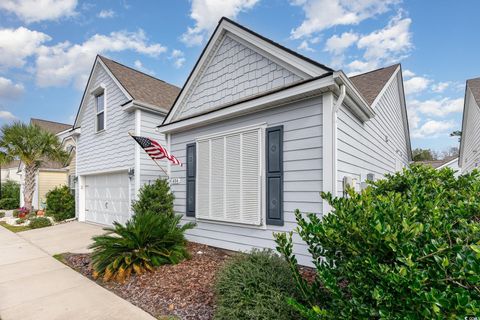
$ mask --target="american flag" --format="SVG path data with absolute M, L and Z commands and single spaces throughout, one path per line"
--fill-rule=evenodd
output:
M 162 146 L 154 140 L 147 137 L 137 136 L 132 136 L 135 140 L 146 152 L 153 160 L 160 160 L 166 158 L 174 164 L 182 166 L 182 164 L 176 157 L 172 155 Z

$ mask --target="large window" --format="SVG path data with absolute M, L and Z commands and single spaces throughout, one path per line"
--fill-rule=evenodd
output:
M 102 92 L 96 95 L 95 95 L 96 115 L 96 130 L 97 132 L 101 131 L 105 129 L 105 109 L 104 92 Z
M 259 128 L 197 140 L 197 218 L 244 224 L 261 225 L 261 168 L 262 160 L 261 153 L 263 149 L 261 145 L 263 131 Z

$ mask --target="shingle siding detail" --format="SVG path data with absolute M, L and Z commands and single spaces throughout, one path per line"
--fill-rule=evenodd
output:
M 230 37 L 226 35 L 212 58 L 191 91 L 180 107 L 180 111 L 175 120 L 181 119 L 212 110 L 219 106 L 290 84 L 300 80 L 301 78 L 278 64 L 270 60 Z

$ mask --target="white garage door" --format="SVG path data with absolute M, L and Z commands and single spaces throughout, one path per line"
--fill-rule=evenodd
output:
M 106 225 L 110 225 L 115 221 L 125 223 L 130 217 L 129 211 L 130 207 L 129 198 L 129 180 L 127 172 L 118 173 L 95 175 L 85 177 L 85 198 L 86 220 L 92 222 Z

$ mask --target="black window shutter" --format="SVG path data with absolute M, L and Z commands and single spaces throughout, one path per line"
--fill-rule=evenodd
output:
M 270 225 L 278 225 L 280 226 L 284 224 L 283 209 L 283 126 L 277 126 L 266 129 L 266 183 L 267 215 L 266 222 Z
M 186 216 L 195 217 L 195 188 L 196 166 L 196 143 L 190 143 L 192 144 L 187 144 L 186 149 L 186 155 L 187 159 L 186 164 Z

